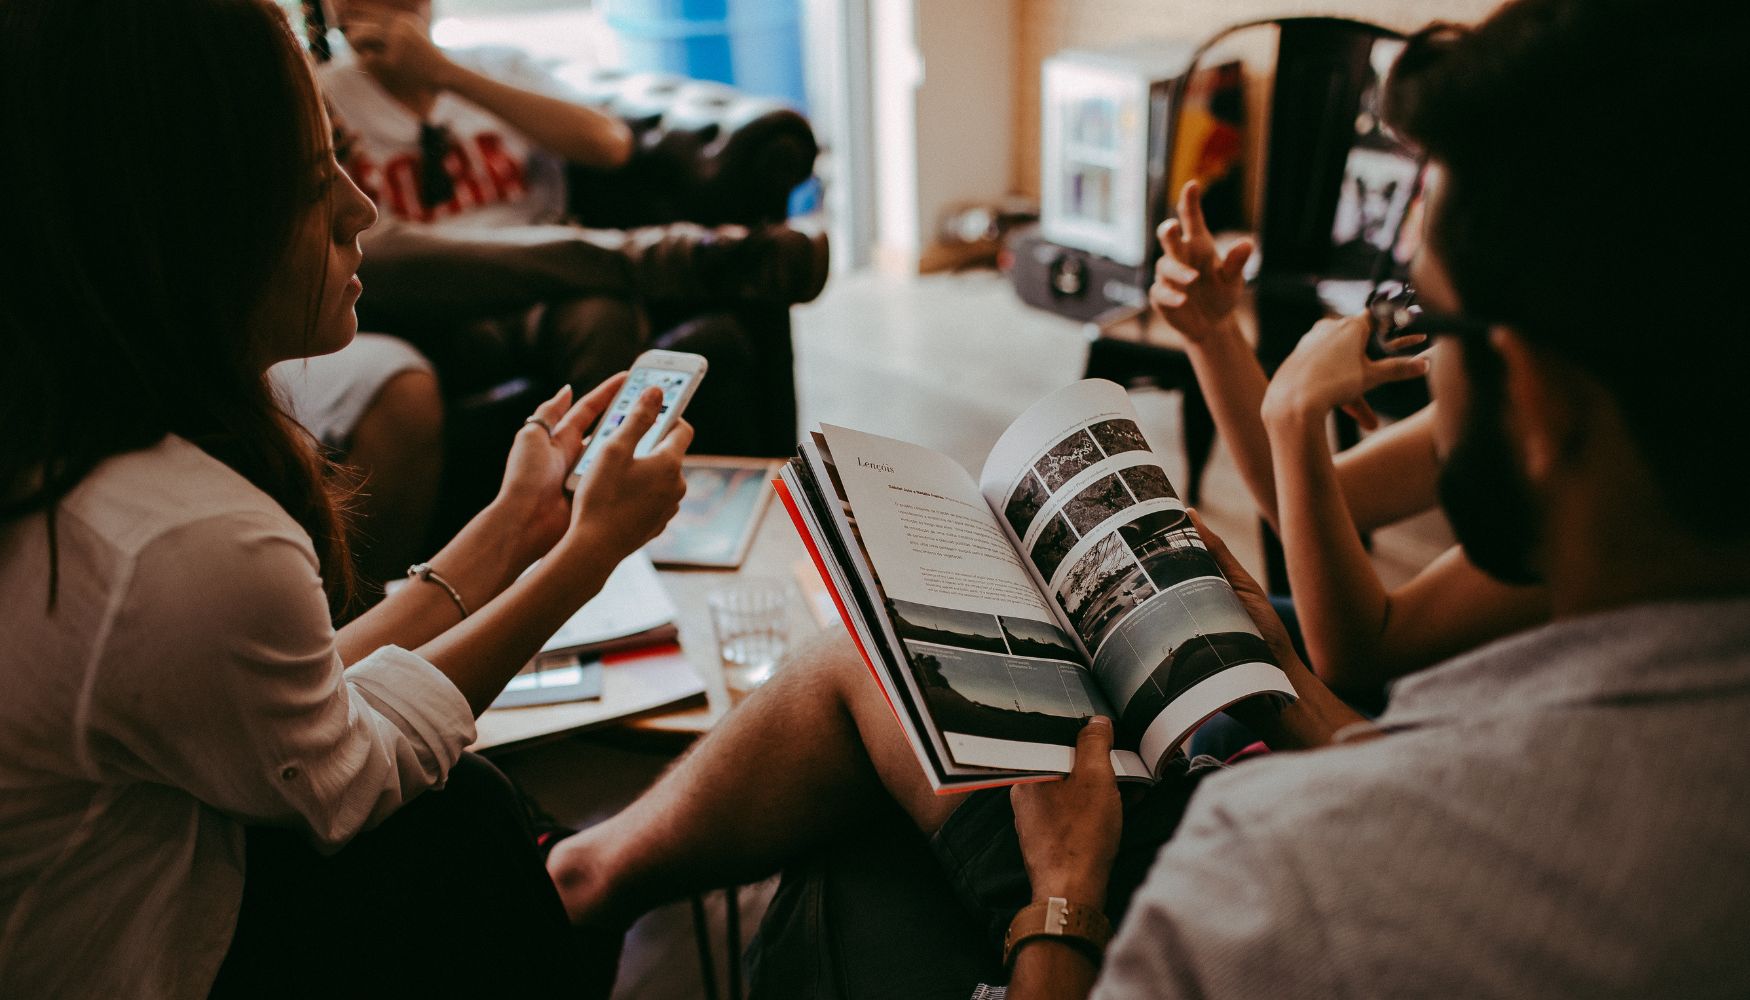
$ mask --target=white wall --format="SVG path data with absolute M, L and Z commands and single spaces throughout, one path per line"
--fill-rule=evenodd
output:
M 1013 4 L 1008 0 L 917 0 L 917 38 L 923 64 L 923 80 L 917 94 L 916 128 L 919 154 L 916 214 L 924 246 L 932 241 L 941 210 L 959 202 L 990 200 L 1007 192 L 1011 173 L 1012 144 L 1010 111 L 1015 39 Z
M 941 211 L 958 202 L 991 199 L 1007 192 L 1012 156 L 1010 97 L 1014 68 L 1014 20 L 1011 0 L 870 0 L 872 116 L 878 258 L 886 267 L 914 269 L 921 251 L 930 242 Z

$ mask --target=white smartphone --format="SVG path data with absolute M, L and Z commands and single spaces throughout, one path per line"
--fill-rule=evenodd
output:
M 635 457 L 649 454 L 679 418 L 707 370 L 707 360 L 698 354 L 657 350 L 643 352 L 635 361 L 624 384 L 599 421 L 579 460 L 567 478 L 565 485 L 567 492 L 574 491 L 583 474 L 600 450 L 627 416 L 638 397 L 652 385 L 663 391 L 662 407 L 654 423 L 635 448 Z

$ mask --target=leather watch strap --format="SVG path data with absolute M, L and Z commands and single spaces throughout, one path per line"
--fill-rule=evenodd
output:
M 1097 963 L 1112 935 L 1111 925 L 1099 908 L 1070 902 L 1062 897 L 1052 897 L 1032 904 L 1018 912 L 1008 928 L 1004 945 L 1004 964 L 1011 967 L 1019 947 L 1027 941 L 1043 937 L 1054 937 L 1083 948 Z

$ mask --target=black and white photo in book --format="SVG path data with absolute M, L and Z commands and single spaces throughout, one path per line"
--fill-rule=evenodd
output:
M 1056 491 L 1083 471 L 1106 457 L 1090 434 L 1079 430 L 1057 443 L 1034 463 L 1033 468 L 1049 491 Z
M 1192 579 L 1221 576 L 1218 566 L 1192 527 L 1188 515 L 1182 510 L 1165 510 L 1144 515 L 1119 527 L 1119 534 L 1156 587 L 1164 590 Z
M 1048 518 L 1039 522 L 1028 552 L 1043 581 L 1053 580 L 1061 563 L 1080 540 L 1123 511 L 1152 500 L 1178 500 L 1164 472 L 1154 465 L 1132 465 L 1109 473 L 1081 487 Z M 1034 523 L 1034 517 L 1052 498 L 1048 493 L 1035 501 L 1044 478 L 1036 469 L 1022 475 L 1004 509 L 1007 518 L 1017 537 L 1026 540 Z M 1123 455 L 1126 461 L 1139 461 L 1136 444 L 1144 440 L 1133 421 L 1105 421 L 1109 433 L 1092 436 L 1100 442 L 1103 459 Z M 1066 439 L 1079 449 L 1089 434 L 1080 432 Z M 1091 463 L 1081 466 L 1082 473 L 1095 465 Z M 1072 480 L 1084 478 L 1079 472 Z M 1061 444 L 1052 451 L 1064 450 Z M 1026 518 L 1016 516 L 1025 511 Z
M 1057 625 L 1025 619 L 999 616 L 999 621 L 1002 627 L 1011 652 L 1018 655 L 1077 662 L 1079 655 L 1068 635 Z
M 1060 513 L 1055 513 L 1045 522 L 1039 532 L 1031 550 L 1031 557 L 1041 577 L 1049 579 L 1054 575 L 1063 559 L 1079 539 L 1066 517 Z
M 1095 712 L 1096 693 L 1069 640 L 1055 625 L 1033 620 L 982 614 L 892 600 L 888 603 L 934 720 L 945 730 L 988 738 L 1073 745 L 1080 728 Z
M 1109 457 L 1132 451 L 1148 452 L 1150 449 L 1139 427 L 1134 421 L 1127 419 L 1116 419 L 1099 422 L 1088 429 L 1105 454 Z
M 1232 701 L 1232 692 L 1254 682 L 1287 695 L 1289 685 L 1205 546 L 1134 417 L 1123 390 L 1109 382 L 1088 381 L 1069 386 L 1031 408 L 1009 428 L 987 459 L 980 485 L 1025 550 L 1044 592 L 1056 603 L 1087 654 L 1098 686 L 1118 708 L 1119 743 L 1138 747 L 1151 762 L 1207 714 Z M 1039 484 L 1050 489 L 1043 501 L 1035 498 Z M 1023 527 L 1016 511 L 1032 512 Z
M 1138 502 L 1156 499 L 1178 499 L 1164 471 L 1156 465 L 1141 465 L 1120 470 L 1119 474 Z
M 1005 508 L 1005 515 L 1017 536 L 1024 536 L 1033 520 L 1051 493 L 1037 472 L 1030 469 L 1021 479 Z
M 1272 662 L 1271 653 L 1226 582 L 1215 576 L 1166 591 L 1142 613 L 1127 634 L 1149 637 L 1148 643 L 1115 642 L 1108 645 L 1099 661 L 1101 685 L 1122 708 L 1116 722 L 1118 734 L 1141 743 L 1149 726 L 1173 700 L 1200 683 L 1238 664 Z
M 1000 654 L 1010 652 L 998 616 L 889 599 L 888 604 L 893 614 L 898 632 L 904 639 Z
M 1057 598 L 1086 646 L 1096 657 L 1103 642 L 1114 626 L 1158 593 L 1118 534 L 1112 533 L 1100 538 L 1070 569 L 1057 588 Z
M 1137 504 L 1137 500 L 1116 472 L 1105 476 L 1084 487 L 1063 505 L 1063 513 L 1079 536 L 1085 536 L 1122 511 Z

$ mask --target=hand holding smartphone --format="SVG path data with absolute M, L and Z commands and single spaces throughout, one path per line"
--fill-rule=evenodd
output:
M 634 457 L 647 456 L 676 423 L 706 372 L 707 360 L 698 354 L 655 350 L 643 353 L 636 359 L 624 384 L 599 421 L 582 454 L 565 482 L 566 491 L 574 493 L 582 476 L 607 441 L 624 421 L 641 394 L 652 386 L 662 389 L 663 403 L 655 422 L 634 449 Z

